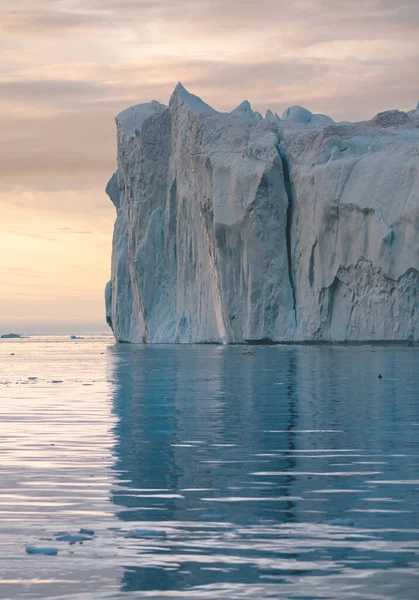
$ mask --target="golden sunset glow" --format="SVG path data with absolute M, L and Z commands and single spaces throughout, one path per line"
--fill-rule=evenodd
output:
M 329 114 L 336 120 L 361 120 L 389 107 L 410 110 L 416 106 L 419 96 L 417 77 L 419 51 L 417 41 L 418 4 L 416 0 L 355 0 L 351 3 L 328 0 L 286 2 L 281 0 L 226 2 L 219 0 L 50 0 L 45 2 L 4 0 L 0 5 L 0 196 L 2 223 L 0 239 L 0 332 L 50 321 L 56 323 L 103 323 L 103 288 L 109 276 L 112 228 L 116 212 L 103 190 L 115 167 L 116 150 L 114 116 L 126 106 L 155 99 L 167 103 L 177 80 L 219 110 L 231 110 L 245 98 L 261 113 L 269 108 L 279 113 L 292 104 L 302 104 L 312 111 Z

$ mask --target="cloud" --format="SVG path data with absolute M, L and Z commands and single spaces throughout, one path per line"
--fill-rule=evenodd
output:
M 32 268 L 49 263 L 47 280 L 54 286 L 54 274 L 65 259 L 67 266 L 66 276 L 52 303 L 33 302 L 32 314 L 64 316 L 73 306 L 66 296 L 71 281 L 81 277 L 78 288 L 93 298 L 87 309 L 92 317 L 102 304 L 102 281 L 108 276 L 110 240 L 114 209 L 102 191 L 116 164 L 115 115 L 128 106 L 153 99 L 167 103 L 177 80 L 218 110 L 229 111 L 246 98 L 261 112 L 269 107 L 278 112 L 293 104 L 306 105 L 311 111 L 329 114 L 337 120 L 368 118 L 387 108 L 412 109 L 419 99 L 418 73 L 419 67 L 419 1 L 411 0 L 258 0 L 120 0 L 23 0 L 0 2 L 0 205 L 8 230 L 27 235 L 9 236 L 2 258 L 5 265 L 13 259 L 16 268 L 23 268 L 29 259 Z M 19 316 L 24 309 L 21 289 L 35 293 L 18 270 L 14 300 L 2 307 L 2 314 Z M 50 244 L 43 237 L 56 237 L 54 261 L 49 264 Z M 77 269 L 68 266 L 77 254 Z M 12 282 L 8 294 L 14 294 Z
M 114 118 L 119 111 L 130 105 L 155 98 L 166 103 L 178 79 L 219 110 L 230 111 L 246 97 L 258 110 L 265 111 L 268 107 L 278 112 L 295 103 L 305 105 L 315 112 L 327 113 L 337 120 L 370 118 L 379 111 L 389 108 L 411 109 L 416 105 L 416 61 L 390 62 L 383 60 L 361 60 L 355 57 L 347 61 L 323 58 L 270 58 L 265 63 L 192 60 L 164 57 L 150 57 L 149 63 L 132 66 L 98 66 L 93 74 L 97 78 L 90 80 L 92 68 L 73 67 L 82 79 L 8 80 L 0 82 L 3 109 L 0 114 L 0 128 L 3 142 L 0 146 L 0 179 L 2 187 L 29 183 L 33 187 L 51 187 L 54 181 L 64 189 L 77 189 L 82 182 L 104 186 L 115 167 L 116 144 Z
M 0 30 L 19 35 L 27 34 L 29 29 L 32 35 L 36 35 L 55 34 L 60 31 L 84 28 L 96 28 L 101 22 L 103 17 L 98 11 L 89 13 L 78 10 L 71 9 L 71 2 L 66 2 L 62 3 L 51 0 L 47 3 L 40 4 L 34 1 L 26 0 L 20 0 L 20 3 L 12 3 L 6 4 L 0 9 L 3 17 Z M 68 8 L 65 7 L 67 3 Z
M 87 81 L 57 80 L 53 79 L 39 80 L 34 80 L 26 79 L 24 80 L 6 80 L 0 81 L 0 94 L 5 100 L 25 102 L 25 104 L 35 104 L 41 100 L 43 103 L 48 100 L 51 104 L 59 101 L 69 103 L 74 107 L 74 102 L 78 103 L 83 102 L 90 98 L 98 98 L 106 89 L 98 83 Z
M 231 0 L 227 3 L 223 0 L 86 0 L 82 2 L 68 0 L 40 3 L 35 0 L 22 0 L 18 3 L 7 3 L 0 8 L 2 33 L 22 37 L 39 37 L 64 35 L 99 36 L 106 32 L 108 36 L 102 42 L 109 41 L 114 35 L 123 48 L 131 40 L 139 47 L 154 45 L 187 45 L 192 43 L 192 47 L 205 53 L 206 45 L 213 53 L 217 53 L 217 47 L 228 47 L 230 55 L 245 52 L 249 49 L 262 48 L 265 54 L 278 49 L 277 41 L 281 52 L 326 41 L 351 40 L 393 39 L 417 34 L 419 19 L 419 3 L 415 0 L 352 0 L 350 4 L 345 0 L 260 0 L 256 6 L 253 0 Z M 188 34 L 183 44 L 181 38 Z

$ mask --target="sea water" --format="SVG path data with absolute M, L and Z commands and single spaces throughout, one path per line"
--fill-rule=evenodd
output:
M 419 348 L 398 346 L 117 346 L 109 336 L 73 340 L 57 337 L 0 341 L 0 598 L 66 598 L 74 600 L 111 598 L 302 599 L 417 600 L 419 585 Z M 28 554 L 28 549 L 56 548 L 58 555 Z

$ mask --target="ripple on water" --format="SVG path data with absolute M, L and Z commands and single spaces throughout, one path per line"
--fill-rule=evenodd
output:
M 325 347 L 253 347 L 252 363 L 233 347 L 197 346 L 116 346 L 108 336 L 86 337 L 76 343 L 60 337 L 0 341 L 1 424 L 0 439 L 0 597 L 70 599 L 140 597 L 201 599 L 332 598 L 415 600 L 419 570 L 419 448 L 418 349 L 405 347 Z M 376 380 L 376 372 L 387 373 L 383 381 Z

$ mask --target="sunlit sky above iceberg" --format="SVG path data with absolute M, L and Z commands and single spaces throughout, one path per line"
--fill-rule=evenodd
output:
M 302 104 L 314 112 L 328 113 L 336 120 L 361 120 L 388 108 L 414 109 L 419 98 L 419 4 L 417 0 L 258 0 L 82 0 L 0 0 L 0 197 L 2 221 L 0 240 L 0 331 L 71 330 L 103 325 L 103 287 L 109 277 L 111 237 L 115 211 L 102 190 L 115 167 L 115 144 L 114 115 L 129 105 L 154 99 L 165 103 L 178 80 L 219 110 L 231 110 L 245 98 L 251 101 L 254 109 L 264 112 L 268 107 L 280 113 L 289 105 Z

